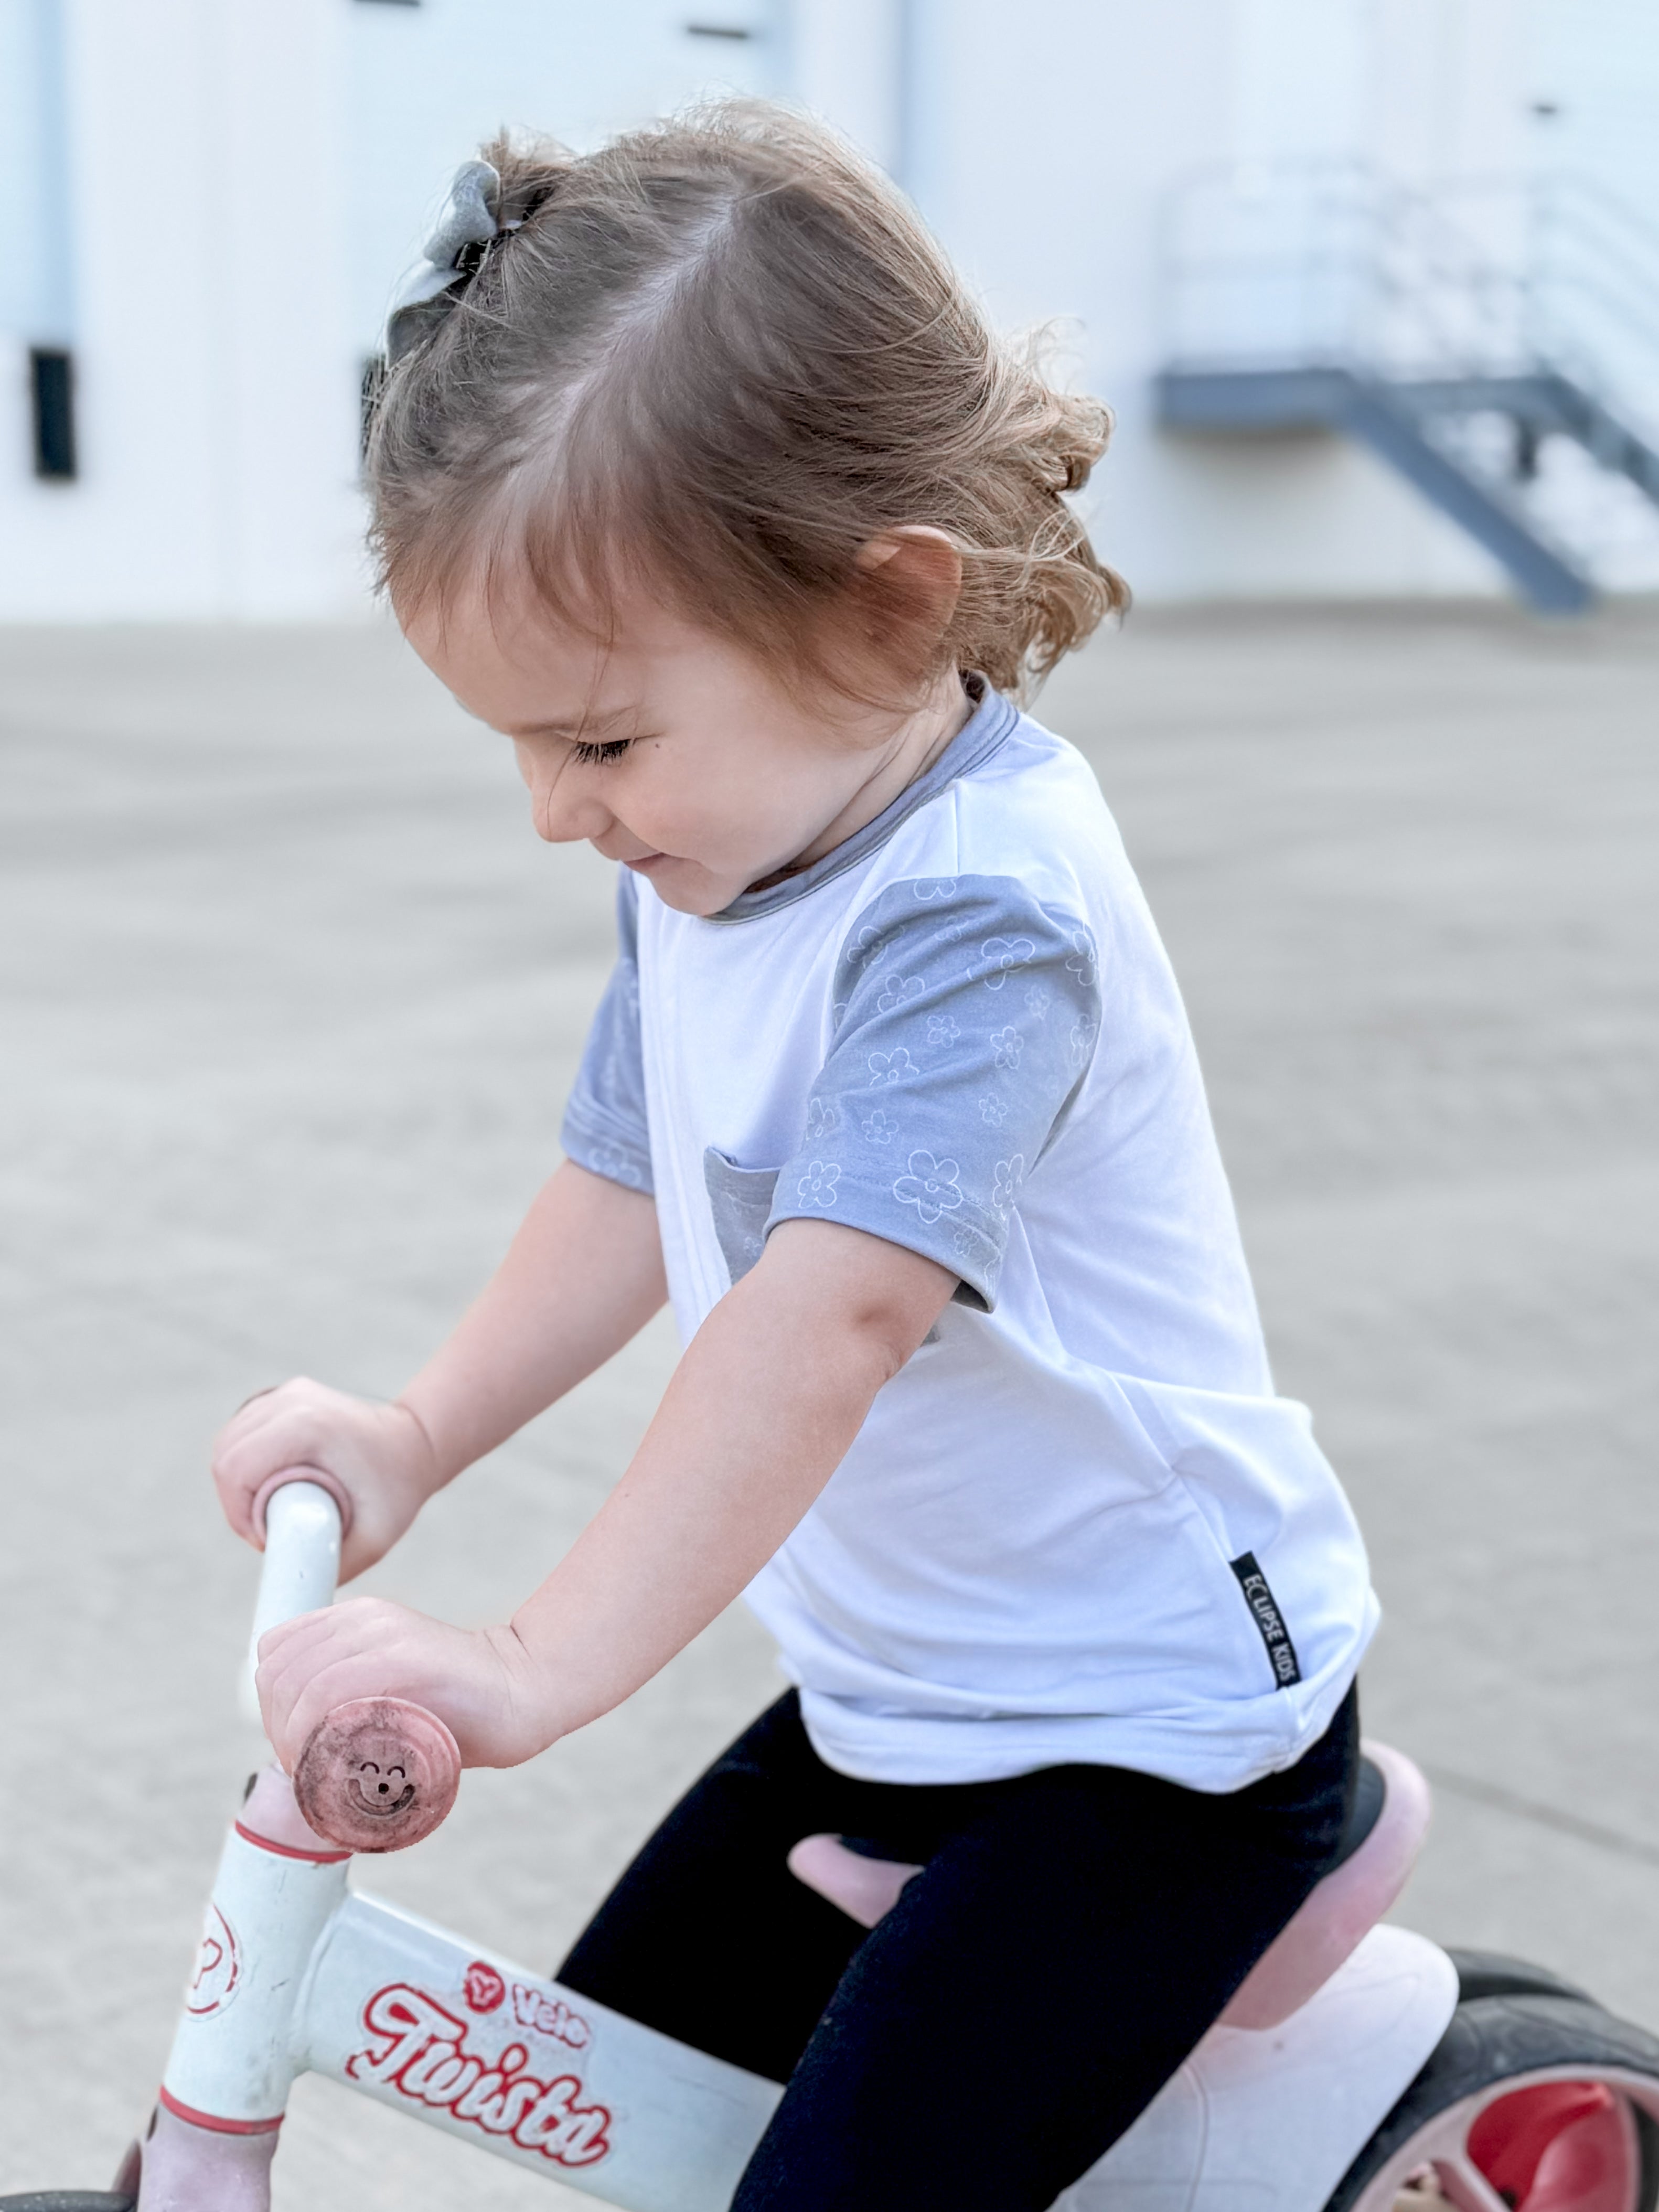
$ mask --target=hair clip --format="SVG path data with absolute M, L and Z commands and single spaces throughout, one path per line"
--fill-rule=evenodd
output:
M 497 237 L 521 227 L 518 222 L 500 222 L 501 176 L 493 165 L 479 159 L 463 163 L 455 174 L 437 224 L 418 261 L 397 286 L 387 315 L 383 349 L 387 365 L 393 363 L 423 337 L 441 314 L 426 312 L 436 303 L 453 304 L 445 298 L 472 278 L 489 245 Z

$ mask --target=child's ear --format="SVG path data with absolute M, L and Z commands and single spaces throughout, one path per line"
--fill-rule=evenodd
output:
M 900 526 L 872 539 L 856 556 L 858 596 L 870 646 L 882 656 L 913 668 L 931 665 L 954 617 L 962 589 L 963 563 L 959 551 L 947 533 L 931 526 Z

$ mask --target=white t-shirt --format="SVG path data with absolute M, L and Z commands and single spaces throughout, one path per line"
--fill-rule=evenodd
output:
M 655 1194 L 671 1296 L 684 1340 L 759 1255 L 770 1224 L 793 1217 L 835 1219 L 937 1259 L 961 1279 L 933 1334 L 877 1397 L 860 1435 L 817 1502 L 746 1593 L 777 1641 L 818 1754 L 846 1774 L 915 1784 L 993 1779 L 1067 1761 L 1125 1765 L 1207 1791 L 1231 1790 L 1294 1762 L 1330 1723 L 1378 1617 L 1357 1523 L 1301 1406 L 1276 1396 L 1187 1021 L 1171 970 L 1092 772 L 1073 748 L 989 692 L 944 756 L 879 817 L 816 865 L 707 919 L 673 911 L 627 870 L 619 886 L 620 959 L 596 1019 L 563 1131 L 568 1155 L 593 1171 Z

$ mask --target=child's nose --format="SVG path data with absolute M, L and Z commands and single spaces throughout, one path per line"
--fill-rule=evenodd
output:
M 533 823 L 538 836 L 547 842 L 591 841 L 604 836 L 615 818 L 592 788 L 582 789 L 580 779 L 572 775 L 567 763 L 562 772 L 537 773 L 528 779 Z

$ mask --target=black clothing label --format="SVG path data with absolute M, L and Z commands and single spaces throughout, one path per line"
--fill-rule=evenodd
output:
M 1302 1680 L 1297 1654 L 1277 1603 L 1253 1553 L 1247 1552 L 1230 1563 L 1261 1634 L 1278 1688 L 1286 1688 Z

